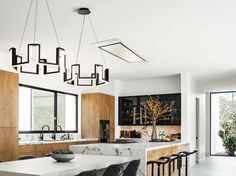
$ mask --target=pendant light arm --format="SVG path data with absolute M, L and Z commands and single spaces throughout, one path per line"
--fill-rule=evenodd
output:
M 85 21 L 85 15 L 83 15 L 83 18 L 81 31 L 80 36 L 79 43 L 77 51 L 76 62 L 76 64 L 78 64 L 78 60 L 81 46 L 83 33 Z
M 28 10 L 26 19 L 24 27 L 20 41 L 19 47 L 17 48 L 19 48 L 17 54 L 18 52 L 18 56 L 22 45 L 22 44 L 24 37 L 24 36 L 28 22 L 31 10 L 33 2 L 33 0 L 31 0 L 30 5 Z
M 89 22 L 91 26 L 94 36 L 96 40 L 97 45 L 99 48 L 99 41 L 95 31 L 95 29 L 91 21 L 90 16 L 89 14 L 88 16 Z M 107 65 L 103 54 L 102 50 L 99 49 L 99 50 L 101 54 L 101 56 L 103 60 L 105 66 L 107 69 Z
M 36 39 L 36 35 L 37 25 L 37 21 L 38 7 L 38 0 L 36 0 L 35 11 L 35 17 L 34 30 L 34 41 L 33 39 L 34 43 L 35 45 Z
M 53 27 L 57 42 L 59 47 L 61 46 L 59 40 L 55 25 L 52 15 L 49 5 L 48 0 L 46 0 L 47 7 L 49 14 Z

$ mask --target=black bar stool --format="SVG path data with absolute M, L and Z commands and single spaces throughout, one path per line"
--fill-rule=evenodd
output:
M 172 154 L 172 156 L 175 156 L 177 160 L 177 166 L 178 172 L 178 176 L 181 176 L 182 160 L 183 154 L 181 153 L 177 153 L 179 154 Z
M 166 157 L 166 158 L 156 160 L 152 161 L 148 161 L 147 164 L 147 165 L 151 165 L 151 176 L 154 176 L 154 164 L 158 165 L 157 166 L 157 176 L 162 176 L 160 175 L 161 165 L 163 170 L 162 173 L 163 176 L 164 176 L 165 163 L 166 165 L 169 161 L 169 158 Z
M 169 156 L 163 157 L 158 158 L 161 160 L 165 159 L 168 160 L 166 159 L 170 160 L 168 162 L 168 176 L 171 176 L 171 165 L 172 163 L 173 171 L 175 171 L 175 160 L 177 160 L 179 156 L 173 155 Z
M 188 176 L 188 157 L 193 154 L 198 152 L 198 149 L 195 149 L 195 150 L 191 152 L 185 151 L 180 152 L 179 154 L 183 157 L 185 157 L 185 163 L 186 161 L 185 168 L 185 176 Z

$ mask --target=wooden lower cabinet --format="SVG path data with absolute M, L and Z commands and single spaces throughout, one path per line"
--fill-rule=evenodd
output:
M 71 145 L 87 144 L 94 143 L 98 143 L 95 141 L 90 141 L 86 142 L 70 142 L 60 143 L 44 144 L 40 144 L 24 145 L 20 145 L 19 148 L 19 157 L 28 156 L 39 157 L 43 157 L 52 152 L 53 150 L 58 149 L 63 149 L 61 150 L 69 149 L 70 144 Z
M 5 128 L 0 128 L 0 161 L 8 161 L 17 160 L 18 158 L 18 129 L 16 128 L 7 128 L 3 127 Z
M 148 150 L 147 153 L 147 161 L 151 161 L 156 160 L 161 157 L 166 156 L 171 156 L 173 154 L 177 154 L 181 151 L 189 151 L 189 144 L 180 144 L 180 145 L 164 147 L 159 149 Z M 177 176 L 178 174 L 177 166 L 177 162 L 173 162 L 172 162 L 171 167 L 171 176 Z M 164 172 L 163 174 L 163 169 L 160 170 L 161 176 L 168 176 L 168 164 L 165 164 L 164 168 Z M 150 165 L 146 168 L 147 170 L 147 176 L 151 176 L 151 165 Z M 154 175 L 157 175 L 157 167 L 155 164 L 154 169 Z M 174 163 L 174 167 L 173 164 L 173 163 Z

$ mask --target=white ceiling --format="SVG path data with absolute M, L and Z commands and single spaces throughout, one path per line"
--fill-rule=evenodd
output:
M 80 7 L 88 7 L 92 12 L 90 16 L 96 30 L 99 40 L 104 40 L 112 38 L 118 38 L 149 62 L 143 63 L 130 64 L 119 59 L 111 55 L 104 53 L 107 64 L 110 69 L 111 77 L 117 79 L 141 79 L 152 78 L 177 74 L 181 72 L 190 72 L 195 74 L 206 80 L 219 77 L 226 76 L 230 73 L 235 74 L 236 66 L 236 1 L 234 0 L 125 0 L 48 0 L 52 11 L 62 47 L 66 49 L 69 64 L 75 62 L 76 53 L 81 26 L 82 17 L 73 11 Z M 26 16 L 30 0 L 0 0 L 0 51 L 7 52 L 9 48 L 13 46 L 18 47 Z M 46 55 L 55 54 L 53 49 L 56 45 L 56 41 L 46 8 L 45 1 L 39 0 L 40 5 L 38 17 L 37 40 L 46 48 L 43 48 Z M 84 72 L 90 71 L 87 68 L 93 67 L 92 63 L 98 62 L 103 63 L 97 48 L 90 44 L 96 41 L 88 24 L 86 22 L 84 40 L 83 40 L 79 62 L 84 65 Z M 24 45 L 28 42 L 32 42 L 33 20 L 32 15 L 26 32 Z

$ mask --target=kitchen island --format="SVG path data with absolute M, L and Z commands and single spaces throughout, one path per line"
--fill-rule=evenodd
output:
M 71 145 L 70 148 L 73 152 L 81 154 L 91 154 L 102 155 L 123 156 L 127 156 L 131 157 L 132 161 L 134 159 L 141 159 L 140 168 L 139 166 L 138 176 L 149 176 L 150 174 L 150 168 L 146 166 L 147 161 L 155 160 L 162 156 L 168 156 L 172 154 L 175 154 L 181 151 L 188 151 L 189 149 L 189 144 L 190 143 L 186 142 L 174 141 L 176 142 L 149 142 L 127 143 L 122 144 L 110 143 L 101 143 L 97 144 L 79 145 Z M 173 176 L 178 174 L 176 173 L 177 169 L 175 169 L 172 174 Z M 166 170 L 165 175 L 167 175 L 167 171 Z
M 75 154 L 75 158 L 69 162 L 58 162 L 53 159 L 50 157 L 45 157 L 33 159 L 13 161 L 0 163 L 0 175 L 3 176 L 69 176 L 78 175 L 80 172 L 88 170 L 97 169 L 102 169 L 107 167 L 112 164 L 117 164 L 124 163 L 130 161 L 130 157 L 119 156 L 119 157 L 100 155 L 101 156 L 95 155 Z

